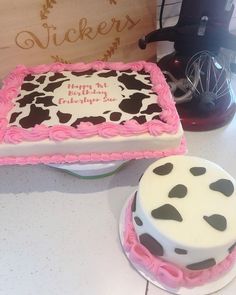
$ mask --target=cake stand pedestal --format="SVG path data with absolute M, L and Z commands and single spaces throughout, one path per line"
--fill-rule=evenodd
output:
M 62 164 L 48 164 L 48 166 L 61 170 L 84 179 L 95 179 L 104 177 L 109 176 L 113 174 L 123 168 L 124 166 L 128 161 L 111 161 L 113 162 L 103 163 L 84 163 Z

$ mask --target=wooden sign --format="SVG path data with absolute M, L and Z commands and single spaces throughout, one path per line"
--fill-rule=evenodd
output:
M 72 63 L 77 62 L 87 62 L 96 60 L 113 61 L 121 61 L 150 60 L 155 58 L 155 44 L 149 46 L 145 51 L 138 48 L 138 39 L 156 28 L 156 0 L 101 0 L 97 1 L 91 0 L 36 0 L 32 1 L 24 0 L 13 1 L 3 0 L 1 2 L 0 35 L 1 36 L 0 55 L 1 59 L 0 80 L 13 68 L 18 64 L 33 65 L 56 62 Z

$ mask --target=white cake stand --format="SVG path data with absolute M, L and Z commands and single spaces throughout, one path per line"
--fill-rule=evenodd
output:
M 48 164 L 47 166 L 53 167 L 54 168 L 59 169 L 73 175 L 86 179 L 94 179 L 109 176 L 120 170 L 128 161 L 111 161 L 113 162 L 101 163 L 84 163 L 62 164 Z
M 204 284 L 204 285 L 191 288 L 182 287 L 178 289 L 173 289 L 161 284 L 160 282 L 152 278 L 151 274 L 150 274 L 139 266 L 139 265 L 130 260 L 129 255 L 129 253 L 125 251 L 123 244 L 124 244 L 124 240 L 123 236 L 124 230 L 125 212 L 128 205 L 134 194 L 134 192 L 128 199 L 123 208 L 120 217 L 119 227 L 119 231 L 120 241 L 124 252 L 129 261 L 136 271 L 146 279 L 156 286 L 172 294 L 183 295 L 200 295 L 198 294 L 204 295 L 211 294 L 221 289 L 231 282 L 236 276 L 236 262 L 234 265 L 228 272 L 217 280 Z

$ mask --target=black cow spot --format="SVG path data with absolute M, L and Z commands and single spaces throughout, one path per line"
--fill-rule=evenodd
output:
M 101 77 L 106 78 L 113 77 L 117 77 L 118 75 L 116 71 L 112 70 L 111 71 L 107 71 L 102 73 L 98 73 L 98 76 Z
M 31 83 L 23 83 L 21 87 L 21 90 L 29 91 L 33 91 L 34 89 L 39 87 L 39 85 Z
M 141 75 L 145 75 L 145 77 L 148 73 L 143 69 L 137 72 L 139 73 L 137 74 Z
M 119 107 L 123 112 L 131 114 L 137 114 L 140 112 L 142 105 L 142 100 L 147 98 L 150 97 L 146 95 L 141 93 L 135 93 L 131 95 L 130 94 L 130 98 L 123 99 L 119 105 Z
M 164 176 L 169 174 L 169 172 L 170 174 L 173 168 L 173 164 L 171 163 L 166 163 L 166 164 L 159 166 L 154 169 L 153 168 L 153 173 L 157 174 L 158 175 Z
M 34 100 L 36 98 L 39 96 L 43 96 L 44 94 L 45 93 L 41 93 L 36 91 L 31 93 L 30 93 L 26 95 L 22 98 L 16 101 L 17 103 L 18 101 L 19 105 L 21 108 L 26 106 L 27 104 L 31 104 Z
M 58 118 L 60 123 L 66 123 L 71 119 L 72 115 L 73 114 L 67 113 L 63 113 L 59 111 L 56 113 L 56 114 Z
M 130 69 L 128 70 L 121 70 L 118 72 L 123 73 L 130 73 L 134 72 Z
M 15 122 L 17 118 L 22 112 L 14 112 L 14 114 L 13 112 L 9 121 L 10 124 Z
M 214 214 L 210 216 L 204 216 L 203 219 L 211 226 L 215 229 L 220 231 L 224 231 L 227 227 L 227 221 L 225 217 L 219 214 Z
M 144 76 L 144 79 L 150 82 L 151 84 L 150 75 L 150 74 L 144 70 L 141 70 L 137 72 L 139 75 Z
M 140 177 L 138 181 L 139 182 L 140 182 L 142 178 L 144 173 L 140 176 Z
M 34 75 L 29 74 L 25 76 L 24 81 L 33 81 L 35 77 Z
M 53 96 L 46 96 L 42 97 L 37 97 L 36 100 L 36 104 L 42 104 L 46 107 L 51 106 L 57 106 L 57 104 L 54 104 L 52 101 L 52 99 L 55 97 Z
M 132 119 L 137 121 L 139 124 L 143 124 L 147 121 L 145 116 L 136 116 L 132 117 Z
M 164 250 L 161 244 L 155 239 L 150 235 L 146 233 L 145 233 L 141 235 L 140 234 L 139 239 L 140 243 L 148 249 L 153 255 L 162 256 L 164 255 Z
M 159 120 L 163 122 L 164 123 L 168 122 L 164 119 L 163 119 L 158 115 L 155 116 L 154 117 L 153 115 L 152 120 L 156 119 L 154 120 Z
M 220 179 L 215 182 L 210 184 L 209 186 L 211 190 L 219 192 L 228 197 L 232 195 L 234 191 L 234 187 L 233 182 L 227 179 Z
M 136 80 L 136 75 L 131 75 L 123 73 L 122 74 L 119 78 L 118 76 L 118 81 L 122 83 L 125 87 L 127 89 L 141 90 L 144 89 L 151 89 L 151 86 L 146 84 L 141 81 L 137 79 Z
M 190 269 L 191 270 L 200 270 L 209 268 L 215 265 L 216 263 L 215 259 L 213 258 L 211 258 L 200 262 L 191 264 L 186 266 L 186 268 Z
M 206 173 L 206 168 L 204 167 L 193 167 L 189 169 L 191 170 L 190 171 L 193 176 L 198 176 L 202 175 Z
M 152 120 L 159 120 L 164 122 L 163 119 L 162 121 L 159 115 L 156 115 L 152 117 Z
M 110 115 L 110 120 L 113 121 L 119 121 L 122 115 L 120 112 L 112 112 Z
M 79 118 L 74 122 L 71 124 L 71 126 L 76 128 L 81 122 L 89 122 L 95 125 L 105 122 L 107 120 L 104 117 L 100 116 L 95 117 L 91 116 L 89 117 L 85 117 Z
M 139 226 L 142 226 L 143 224 L 142 220 L 137 216 L 135 216 L 134 219 L 135 223 Z
M 29 128 L 33 127 L 38 124 L 40 124 L 45 121 L 50 119 L 51 118 L 49 115 L 49 110 L 44 110 L 43 108 L 35 106 L 33 103 L 30 107 L 30 111 L 29 115 L 23 118 L 19 121 L 20 125 L 24 128 Z
M 132 213 L 133 212 L 137 211 L 136 210 L 136 204 L 137 194 L 137 190 L 134 195 L 133 200 L 131 206 Z
M 64 82 L 69 81 L 70 81 L 70 79 L 66 79 L 64 80 L 63 80 L 56 82 L 49 83 L 43 90 L 47 92 L 54 92 L 54 90 L 60 87 Z
M 71 72 L 71 74 L 77 77 L 84 76 L 90 77 L 91 76 L 95 73 L 96 73 L 96 70 L 94 70 L 90 69 L 90 70 L 79 72 Z
M 141 114 L 150 114 L 148 115 L 158 112 L 159 114 L 162 110 L 160 106 L 156 103 L 155 103 L 148 105 L 147 109 L 141 112 Z
M 187 191 L 188 191 L 186 186 L 182 184 L 177 184 L 179 185 L 174 186 L 170 191 L 168 195 L 169 198 L 183 198 L 187 195 Z
M 188 253 L 187 250 L 179 248 L 175 248 L 174 252 L 175 250 L 175 254 L 176 253 L 180 255 L 186 255 Z
M 152 82 L 150 78 L 151 77 L 145 77 L 144 79 L 150 84 L 152 84 Z
M 119 86 L 123 92 L 124 88 L 125 89 L 122 85 L 119 85 Z M 124 97 L 124 95 L 121 96 Z
M 108 111 L 104 111 L 103 114 L 107 114 L 111 112 L 110 110 L 106 110 Z
M 166 204 L 153 210 L 151 212 L 152 217 L 156 219 L 169 220 L 171 220 L 181 222 L 183 221 L 183 219 L 181 215 L 177 209 L 173 206 L 169 204 Z
M 43 75 L 39 77 L 36 81 L 41 84 L 43 84 L 46 78 L 46 75 Z
M 236 246 L 236 241 L 228 250 L 229 253 L 232 253 Z
M 66 78 L 66 76 L 65 76 L 61 73 L 54 73 L 54 75 L 50 77 L 49 76 L 49 81 L 54 81 L 64 78 Z

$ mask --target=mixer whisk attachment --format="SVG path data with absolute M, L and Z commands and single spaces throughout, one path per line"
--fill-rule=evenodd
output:
M 226 60 L 228 59 L 221 54 L 221 57 L 217 56 L 210 52 L 206 51 L 201 51 L 193 56 L 188 62 L 186 68 L 185 73 L 189 86 L 189 88 L 192 93 L 192 99 L 196 100 L 196 106 L 202 113 L 207 113 L 213 110 L 218 101 L 229 93 L 230 89 L 230 80 L 229 61 Z

